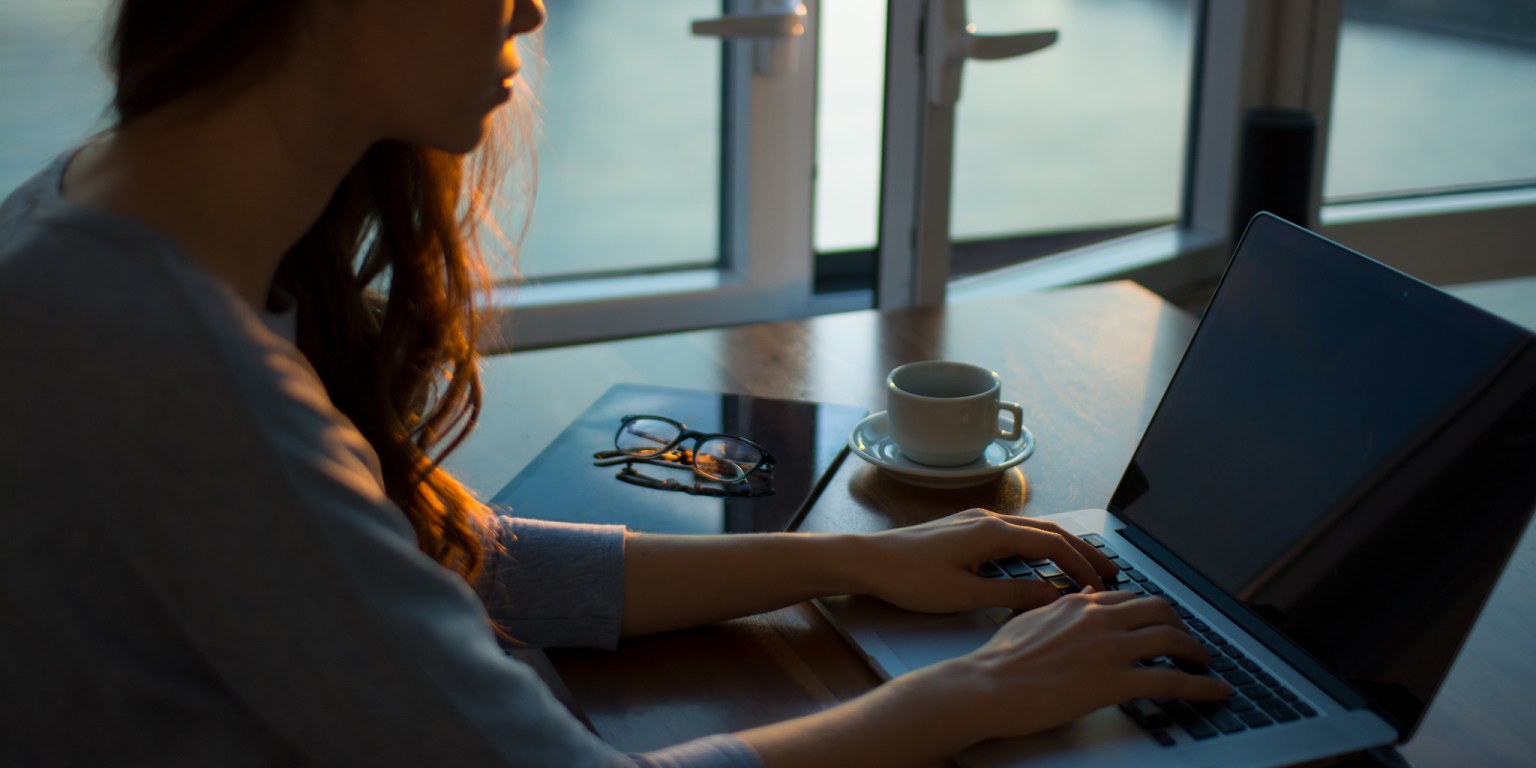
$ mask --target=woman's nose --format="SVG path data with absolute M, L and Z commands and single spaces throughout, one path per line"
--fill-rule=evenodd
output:
M 510 25 L 509 37 L 528 33 L 536 30 L 541 27 L 545 20 L 546 14 L 542 0 L 514 0 L 515 4 Z

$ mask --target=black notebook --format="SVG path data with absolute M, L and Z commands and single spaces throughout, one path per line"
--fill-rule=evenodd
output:
M 636 384 L 619 384 L 610 388 L 490 500 L 492 504 L 509 508 L 518 517 L 585 523 L 623 524 L 636 531 L 667 533 L 728 533 L 792 530 L 845 455 L 848 435 L 866 414 L 865 408 Z M 770 478 L 754 479 L 754 495 L 711 496 L 642 486 L 618 479 L 625 465 L 594 466 L 594 453 L 614 449 L 614 439 L 623 417 L 634 414 L 658 415 L 678 421 L 695 431 L 742 436 L 764 447 L 775 459 Z M 689 487 L 702 479 L 686 469 L 640 463 L 632 466 L 651 478 L 670 479 Z M 727 488 L 721 484 L 703 481 L 703 488 Z

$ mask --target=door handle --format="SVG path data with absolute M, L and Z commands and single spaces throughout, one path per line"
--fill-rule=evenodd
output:
M 788 74 L 794 72 L 799 53 L 799 39 L 804 35 L 807 11 L 806 6 L 796 0 L 759 0 L 754 4 L 759 12 L 716 18 L 693 20 L 691 27 L 693 36 L 752 41 L 754 52 L 754 73 L 764 75 Z
M 937 106 L 954 105 L 959 99 L 962 67 L 966 59 L 993 60 L 1017 57 L 1043 49 L 1057 42 L 1059 35 L 1056 29 L 1003 35 L 978 35 L 967 21 L 965 0 L 927 0 L 925 46 L 931 59 L 927 68 L 928 103 Z

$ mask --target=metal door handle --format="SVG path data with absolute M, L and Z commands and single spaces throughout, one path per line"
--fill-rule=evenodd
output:
M 1002 35 L 979 35 L 974 33 L 974 26 L 967 23 L 965 0 L 928 0 L 925 46 L 933 58 L 927 67 L 929 103 L 937 106 L 954 105 L 959 99 L 962 67 L 966 59 L 993 60 L 1016 57 L 1046 48 L 1059 40 L 1058 31 L 1050 30 Z
M 799 38 L 804 35 L 807 11 L 806 6 L 796 0 L 758 0 L 756 7 L 762 12 L 692 21 L 691 29 L 694 36 L 752 40 L 754 48 L 754 70 L 758 75 L 786 74 L 794 71 L 799 52 Z

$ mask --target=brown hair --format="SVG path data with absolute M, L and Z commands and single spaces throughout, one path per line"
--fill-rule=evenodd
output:
M 478 249 L 477 226 L 487 221 L 490 193 L 499 180 L 495 151 L 481 151 L 478 165 L 437 149 L 385 140 L 371 147 L 338 187 L 322 215 L 284 257 L 274 282 L 299 300 L 297 344 L 316 369 L 333 403 L 364 435 L 380 459 L 387 496 L 409 517 L 423 552 L 473 582 L 482 566 L 488 510 L 438 463 L 462 441 L 477 420 L 482 397 L 475 346 L 482 329 L 477 306 L 490 283 Z M 118 83 L 113 103 L 119 126 L 193 93 L 202 96 L 244 87 L 280 54 L 308 13 L 303 0 L 121 0 L 109 52 Z

